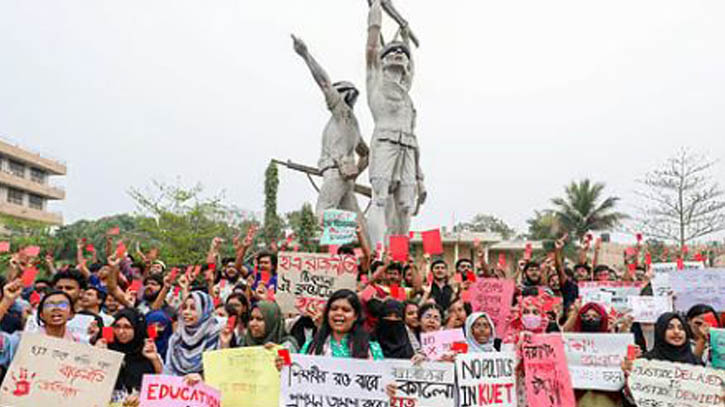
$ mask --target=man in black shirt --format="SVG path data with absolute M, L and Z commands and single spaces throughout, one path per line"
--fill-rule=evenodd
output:
M 449 279 L 448 267 L 446 262 L 441 259 L 437 259 L 431 265 L 431 271 L 433 275 L 433 283 L 432 283 L 430 296 L 443 310 L 448 309 L 449 306 L 455 293 L 453 287 L 448 283 Z

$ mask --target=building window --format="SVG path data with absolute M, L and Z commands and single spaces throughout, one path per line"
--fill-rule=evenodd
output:
M 25 165 L 22 163 L 15 161 L 9 160 L 9 168 L 10 172 L 16 176 L 25 178 Z
M 8 188 L 7 197 L 7 201 L 10 203 L 18 205 L 22 205 L 23 203 L 23 192 L 19 190 L 10 188 Z
M 43 184 L 45 183 L 46 175 L 44 171 L 35 168 L 31 168 L 31 180 L 37 183 Z
M 44 199 L 41 197 L 36 195 L 30 194 L 29 197 L 29 207 L 35 209 L 39 210 L 43 210 Z

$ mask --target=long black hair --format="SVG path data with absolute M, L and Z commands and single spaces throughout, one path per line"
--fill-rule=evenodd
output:
M 352 307 L 356 315 L 356 319 L 353 324 L 349 333 L 349 343 L 351 354 L 353 358 L 366 359 L 369 357 L 369 336 L 363 327 L 363 321 L 362 306 L 356 293 L 347 289 L 343 289 L 337 291 L 332 294 L 327 303 L 324 310 L 322 324 L 312 340 L 308 348 L 307 354 L 322 355 L 324 346 L 332 331 L 329 322 L 329 315 L 331 306 L 334 302 L 342 299 L 347 300 Z

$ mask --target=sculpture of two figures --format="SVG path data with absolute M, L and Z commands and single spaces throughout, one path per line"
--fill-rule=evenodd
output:
M 371 0 L 368 18 L 368 35 L 366 47 L 366 83 L 367 99 L 374 121 L 374 129 L 369 148 L 363 140 L 353 109 L 359 93 L 352 83 L 342 81 L 333 83 L 325 71 L 311 55 L 303 42 L 293 36 L 294 50 L 306 63 L 324 95 L 331 117 L 323 132 L 322 149 L 318 165 L 323 181 L 316 207 L 318 217 L 327 209 L 342 209 L 360 213 L 354 191 L 356 177 L 368 167 L 372 189 L 371 205 L 367 219 L 367 228 L 371 245 L 385 244 L 386 236 L 408 234 L 411 218 L 427 198 L 420 163 L 420 152 L 415 130 L 416 112 L 409 93 L 415 73 L 410 42 L 418 43 L 407 23 L 394 8 L 390 0 Z M 394 41 L 384 44 L 381 32 L 383 9 L 400 25 Z

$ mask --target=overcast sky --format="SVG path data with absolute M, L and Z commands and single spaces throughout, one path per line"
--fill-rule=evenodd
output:
M 228 202 L 253 211 L 263 211 L 263 171 L 271 158 L 290 159 L 314 166 L 318 158 L 322 130 L 329 116 L 322 97 L 302 61 L 293 53 L 289 33 L 300 35 L 334 80 L 350 79 L 363 88 L 367 5 L 365 0 L 158 0 L 34 2 L 7 0 L 0 3 L 0 136 L 68 162 L 67 199 L 53 208 L 63 211 L 66 222 L 135 210 L 127 189 L 150 185 L 150 180 L 201 182 L 209 193 L 225 189 Z M 468 219 L 478 212 L 497 215 L 521 231 L 534 209 L 544 209 L 569 181 L 586 177 L 607 183 L 606 193 L 621 196 L 623 210 L 631 209 L 635 179 L 685 145 L 708 152 L 712 158 L 725 159 L 725 2 L 719 0 L 557 1 L 432 1 L 396 0 L 422 44 L 415 52 L 416 74 L 412 92 L 418 113 L 418 135 L 430 198 L 413 227 L 421 229 Z M 316 196 L 304 175 L 281 169 L 279 212 L 297 209 L 306 201 L 315 202 Z M 364 137 L 369 140 L 373 123 L 363 96 L 356 108 Z M 725 164 L 719 164 L 713 175 L 725 182 Z M 393 33 L 392 21 L 384 20 L 386 34 Z

